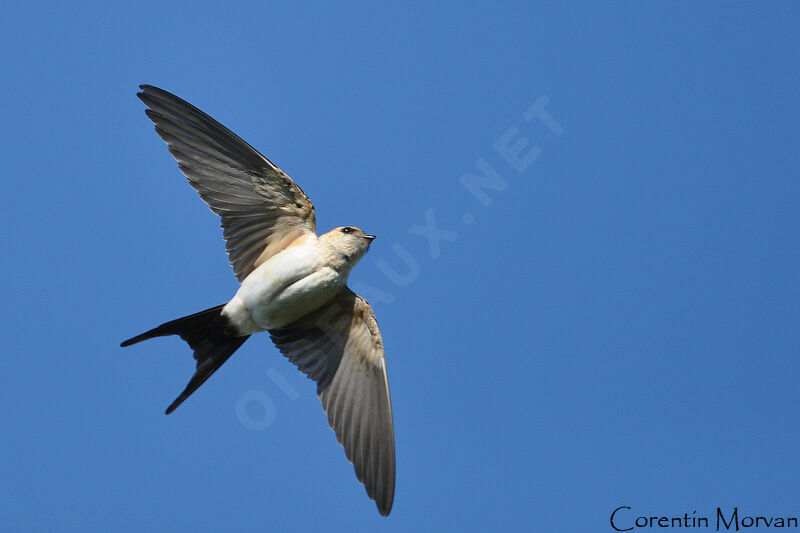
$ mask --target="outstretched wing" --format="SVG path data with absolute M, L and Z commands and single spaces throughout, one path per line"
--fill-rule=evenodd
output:
M 258 266 L 298 238 L 308 234 L 316 235 L 315 215 L 312 203 L 302 190 L 281 170 L 242 139 L 205 113 L 167 91 L 148 85 L 142 85 L 138 96 L 148 107 L 146 114 L 155 124 L 158 135 L 168 144 L 169 150 L 191 185 L 216 214 L 221 215 L 227 252 L 235 274 L 240 282 Z
M 269 331 L 273 342 L 298 368 L 317 383 L 317 390 L 330 425 L 345 450 L 346 456 L 353 464 L 358 480 L 364 484 L 369 497 L 375 501 L 381 515 L 388 515 L 392 507 L 395 483 L 395 457 L 392 412 L 383 344 L 373 310 L 367 302 L 346 287 L 337 297 L 317 311 L 286 327 Z

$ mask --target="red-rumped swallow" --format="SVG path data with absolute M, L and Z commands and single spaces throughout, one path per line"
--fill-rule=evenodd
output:
M 308 197 L 285 173 L 246 142 L 211 117 L 173 94 L 149 85 L 142 85 L 138 96 L 147 106 L 146 113 L 191 185 L 221 220 L 226 249 L 240 288 L 229 302 L 164 324 L 120 344 L 124 347 L 158 336 L 178 335 L 190 345 L 197 363 L 195 373 L 185 389 L 165 411 L 170 413 L 205 382 L 252 334 L 267 330 L 278 349 L 317 385 L 317 391 L 330 424 L 370 498 L 376 502 L 380 514 L 387 516 L 392 508 L 395 483 L 395 456 L 392 412 L 382 338 L 371 306 L 345 285 L 352 268 L 363 257 L 375 237 L 353 226 L 343 226 L 317 237 L 314 208 Z

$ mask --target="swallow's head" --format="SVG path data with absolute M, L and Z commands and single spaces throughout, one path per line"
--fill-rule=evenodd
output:
M 369 248 L 371 242 L 376 236 L 367 234 L 362 230 L 358 228 L 350 226 L 344 226 L 332 230 L 321 236 L 331 247 L 352 262 L 360 260 Z

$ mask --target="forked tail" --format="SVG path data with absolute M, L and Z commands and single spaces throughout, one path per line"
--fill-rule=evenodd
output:
M 193 351 L 197 364 L 195 373 L 185 389 L 166 410 L 166 414 L 170 414 L 201 385 L 247 340 L 249 336 L 239 336 L 235 329 L 221 313 L 224 304 L 197 313 L 168 322 L 121 343 L 122 348 L 151 338 L 163 336 L 178 335 L 189 344 Z

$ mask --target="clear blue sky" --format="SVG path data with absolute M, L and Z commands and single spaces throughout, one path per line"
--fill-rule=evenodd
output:
M 418 531 L 467 530 L 610 531 L 610 511 L 626 504 L 632 514 L 712 516 L 717 506 L 753 514 L 800 514 L 800 361 L 800 53 L 800 7 L 793 2 L 725 3 L 504 4 L 467 8 L 460 2 L 399 7 L 185 3 L 32 3 L 5 6 L 0 17 L 1 139 L 4 185 L 2 281 L 0 516 L 3 531 L 50 531 Z M 327 425 L 312 384 L 274 349 L 266 335 L 255 337 L 172 416 L 162 414 L 194 370 L 189 348 L 172 338 L 121 350 L 118 342 L 166 320 L 225 302 L 236 289 L 216 218 L 189 187 L 134 96 L 140 82 L 158 85 L 191 101 L 238 133 L 291 175 L 315 202 L 319 229 L 353 224 L 379 236 L 350 279 L 374 304 L 386 346 L 396 427 L 397 489 L 393 514 L 382 519 L 363 491 Z M 496 171 L 493 188 L 465 188 L 482 164 Z M 446 238 L 430 241 L 419 233 L 428 215 Z M 526 115 L 537 101 L 550 115 Z

